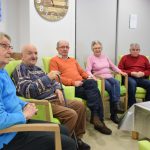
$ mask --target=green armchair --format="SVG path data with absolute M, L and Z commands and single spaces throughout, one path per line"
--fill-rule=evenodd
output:
M 115 73 L 114 74 L 115 79 L 119 80 L 120 84 L 120 98 L 123 99 L 124 103 L 123 102 L 125 112 L 127 110 L 128 102 L 128 91 L 127 93 L 128 89 L 128 78 L 126 75 L 125 80 L 125 84 L 123 85 L 122 86 L 121 81 L 122 77 L 121 74 Z M 107 103 L 109 99 L 109 95 L 108 93 L 105 89 L 105 80 L 104 78 L 100 78 L 100 82 L 98 79 L 99 83 L 98 81 L 98 87 L 101 92 L 101 96 L 103 101 L 104 109 L 105 107 L 104 112 L 105 110 L 104 114 L 107 114 L 106 109 L 106 101 Z
M 72 100 L 70 99 L 83 100 L 81 98 L 75 97 L 75 87 L 73 86 L 64 86 L 63 84 L 64 91 L 66 98 Z M 50 62 L 51 57 L 44 57 L 42 58 L 44 70 L 47 74 L 48 72 L 49 74 L 50 70 L 49 68 Z
M 128 89 L 128 80 L 127 82 L 128 78 L 126 76 L 125 79 L 125 84 L 123 85 L 122 86 L 121 81 L 122 77 L 121 74 L 115 73 L 112 72 L 112 73 L 116 79 L 120 81 L 120 98 L 124 100 L 124 108 L 125 112 L 127 110 L 128 102 L 128 91 L 127 93 Z M 99 78 L 98 82 L 97 80 L 99 90 L 100 90 L 103 103 L 105 117 L 107 117 L 106 113 L 107 115 L 109 111 L 108 110 L 107 104 L 106 103 L 110 102 L 108 101 L 109 99 L 109 94 L 105 89 L 105 79 L 103 78 Z M 86 60 L 84 63 L 85 69 L 86 67 Z
M 32 102 L 30 103 L 35 103 L 39 111 L 38 112 L 33 118 L 36 119 L 40 120 L 44 120 L 52 122 L 59 123 L 59 120 L 53 117 L 53 115 L 51 105 L 47 100 L 39 100 L 31 99 L 27 99 L 23 97 L 20 97 L 22 100 Z M 11 78 L 11 76 L 14 70 L 17 66 L 18 65 L 21 63 L 21 60 L 13 60 L 9 62 L 10 63 L 6 65 L 5 68 L 5 69 Z
M 139 150 L 150 150 L 150 142 L 146 140 L 143 140 L 138 142 Z

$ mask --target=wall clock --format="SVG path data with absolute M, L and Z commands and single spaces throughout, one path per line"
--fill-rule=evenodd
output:
M 49 21 L 58 21 L 62 19 L 67 14 L 68 8 L 68 1 L 70 0 L 34 0 L 34 5 L 39 15 L 43 18 Z

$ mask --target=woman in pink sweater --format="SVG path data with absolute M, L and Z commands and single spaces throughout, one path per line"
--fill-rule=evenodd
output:
M 114 78 L 112 74 L 112 71 L 119 73 L 123 75 L 126 75 L 126 73 L 122 72 L 118 67 L 114 65 L 110 59 L 104 54 L 102 52 L 102 46 L 101 42 L 97 41 L 93 41 L 91 45 L 91 46 L 93 53 L 92 55 L 88 57 L 86 69 L 87 73 L 96 80 L 100 78 L 105 78 L 105 88 L 109 94 L 110 98 L 110 111 L 111 115 L 110 118 L 113 122 L 118 123 L 119 121 L 117 114 L 118 113 L 123 113 L 123 111 L 120 107 L 120 86 L 119 81 Z

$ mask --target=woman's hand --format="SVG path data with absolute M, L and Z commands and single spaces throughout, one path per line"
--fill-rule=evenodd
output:
M 38 110 L 35 105 L 34 103 L 28 103 L 23 109 L 23 113 L 26 119 L 27 120 L 31 119 L 33 115 L 35 115 L 36 114 Z
M 122 72 L 121 70 L 120 74 L 124 76 L 127 76 L 127 73 L 126 72 Z

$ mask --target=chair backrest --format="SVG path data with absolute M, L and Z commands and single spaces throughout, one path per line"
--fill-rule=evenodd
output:
M 47 74 L 48 73 L 50 72 L 50 61 L 52 57 L 48 56 L 46 56 L 42 57 L 42 58 L 44 70 Z M 73 58 L 75 57 L 70 56 Z
M 52 121 L 53 123 L 53 116 L 51 107 L 50 102 L 49 104 L 48 102 L 49 106 L 46 106 L 42 104 L 38 104 L 37 107 L 39 111 L 39 113 L 36 113 L 38 114 L 34 116 L 33 119 L 44 120 L 48 121 Z M 6 65 L 5 68 L 10 77 L 11 77 L 12 74 L 15 69 L 21 62 L 21 60 L 13 60 L 9 62 L 10 63 Z M 50 117 L 49 120 L 45 114 L 46 110 L 49 110 L 50 111 L 49 115 L 50 113 Z M 29 99 L 22 97 L 19 98 L 25 101 L 28 100 L 32 101 L 31 100 L 33 99 Z M 56 124 L 58 122 L 57 120 Z
M 42 58 L 44 70 L 47 74 L 48 73 L 50 72 L 49 66 L 50 68 L 50 59 L 52 58 L 47 56 Z
M 9 62 L 5 67 L 6 70 L 9 75 L 10 76 L 11 76 L 16 67 L 21 63 L 21 60 L 13 60 Z

